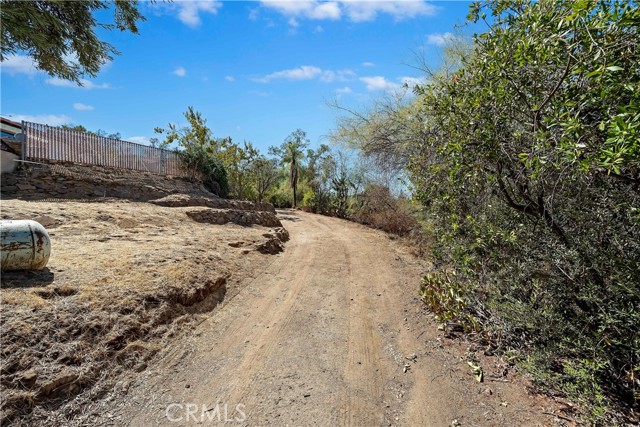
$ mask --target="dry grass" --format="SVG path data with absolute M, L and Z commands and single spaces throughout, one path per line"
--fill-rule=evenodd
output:
M 62 419 L 78 419 L 88 401 L 99 398 L 111 388 L 120 377 L 145 370 L 149 360 L 159 348 L 169 344 L 180 323 L 195 320 L 214 307 L 244 278 L 265 265 L 270 259 L 256 250 L 267 241 L 265 227 L 220 226 L 194 222 L 185 215 L 186 208 L 173 208 L 116 200 L 89 203 L 6 200 L 2 202 L 2 218 L 35 219 L 47 226 L 52 240 L 52 253 L 47 269 L 40 272 L 5 272 L 2 277 L 0 326 L 2 331 L 0 384 L 2 388 L 0 424 L 43 425 Z
M 408 200 L 403 198 L 397 198 L 392 195 L 387 187 L 376 185 L 372 185 L 367 187 L 363 194 L 358 196 L 358 205 L 354 210 L 352 217 L 354 221 L 400 236 L 405 236 L 420 227 L 415 215 L 413 214 L 414 209 Z

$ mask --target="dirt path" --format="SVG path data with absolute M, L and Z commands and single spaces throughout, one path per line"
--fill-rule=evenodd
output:
M 112 401 L 103 421 L 107 424 L 138 426 L 164 425 L 331 426 L 390 426 L 552 425 L 549 417 L 542 414 L 541 399 L 528 396 L 522 385 L 504 381 L 480 384 L 474 381 L 468 366 L 459 356 L 463 351 L 437 338 L 433 324 L 416 296 L 417 281 L 421 272 L 418 262 L 382 233 L 345 221 L 310 214 L 288 212 L 281 218 L 291 237 L 284 252 L 275 256 L 268 268 L 217 309 L 190 334 L 163 351 L 129 389 L 127 394 Z

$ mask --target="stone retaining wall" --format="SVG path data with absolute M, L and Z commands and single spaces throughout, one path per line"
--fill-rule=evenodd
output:
M 31 165 L 23 166 L 21 170 L 10 173 L 2 174 L 1 180 L 0 191 L 3 198 L 37 199 L 57 198 L 80 199 L 109 198 L 121 198 L 136 201 L 147 201 L 164 197 L 169 194 L 180 193 L 186 193 L 209 198 L 217 198 L 200 184 L 190 182 L 183 178 L 160 176 L 144 172 L 104 168 L 97 166 L 84 166 L 65 164 L 52 164 L 50 165 Z
M 155 200 L 149 202 L 160 206 L 173 207 L 181 207 L 204 206 L 216 209 L 229 209 L 245 211 L 267 211 L 275 214 L 275 209 L 272 204 L 240 200 L 234 200 L 217 198 L 205 197 L 195 195 L 183 194 L 174 194 Z
M 275 212 L 266 211 L 248 210 L 224 209 L 213 209 L 205 208 L 202 209 L 187 211 L 186 215 L 193 220 L 198 222 L 222 225 L 229 222 L 245 226 L 249 226 L 253 224 L 269 227 L 283 227 L 280 221 L 276 216 Z

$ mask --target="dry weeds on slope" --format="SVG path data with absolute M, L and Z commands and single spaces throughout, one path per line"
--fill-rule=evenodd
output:
M 265 252 L 277 251 L 288 234 L 281 229 L 233 224 L 219 225 L 197 222 L 187 215 L 194 207 L 171 207 L 117 200 L 106 200 L 89 202 L 69 201 L 65 202 L 2 200 L 2 218 L 34 219 L 42 223 L 50 232 L 53 250 L 47 269 L 39 272 L 12 272 L 2 274 L 1 351 L 1 405 L 0 424 L 39 425 L 46 423 L 67 423 L 72 419 L 79 422 L 90 417 L 88 402 L 98 399 L 115 386 L 126 388 L 130 376 L 145 369 L 148 361 L 159 348 L 170 344 L 170 339 L 180 328 L 191 324 L 222 301 L 226 294 L 237 292 L 237 283 L 271 262 Z

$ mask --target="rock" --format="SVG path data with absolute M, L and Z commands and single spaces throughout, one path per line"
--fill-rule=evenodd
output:
M 275 209 L 272 204 L 238 200 L 223 199 L 216 197 L 210 197 L 196 196 L 185 194 L 173 194 L 156 200 L 152 200 L 149 202 L 161 206 L 178 207 L 202 206 L 217 209 L 226 209 L 238 211 L 251 211 L 270 212 L 275 214 Z
M 406 359 L 411 361 L 415 363 L 417 360 L 417 354 L 413 353 L 408 356 L 405 357 Z
M 215 224 L 221 225 L 230 222 L 243 226 L 258 225 L 269 227 L 282 227 L 282 225 L 274 213 L 268 212 L 245 211 L 221 209 L 204 209 L 200 209 L 186 212 L 186 215 L 196 222 Z M 280 234 L 284 236 L 284 231 L 279 231 Z
M 15 185 L 19 190 L 24 191 L 36 190 L 36 187 L 33 185 L 23 183 L 19 183 Z
M 2 178 L 3 184 L 10 186 L 14 186 L 17 182 L 17 178 L 15 176 L 9 175 L 5 177 L 4 174 Z
M 278 227 L 273 230 L 273 232 L 277 238 L 283 242 L 285 242 L 289 240 L 289 232 L 283 227 Z
M 274 237 L 258 245 L 256 249 L 260 252 L 266 254 L 276 254 L 284 250 L 284 246 L 280 240 Z

